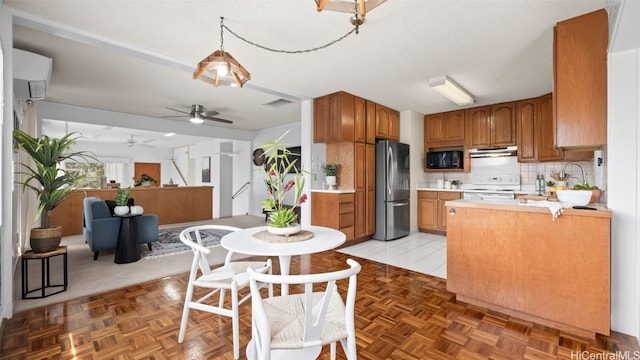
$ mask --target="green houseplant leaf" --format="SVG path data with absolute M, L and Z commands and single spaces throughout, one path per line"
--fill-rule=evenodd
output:
M 128 200 L 130 196 L 131 187 L 128 187 L 124 189 L 120 188 L 117 188 L 117 194 L 115 200 L 116 205 L 119 206 L 127 206 Z
M 73 185 L 82 177 L 76 173 L 67 171 L 60 168 L 60 164 L 65 161 L 75 161 L 82 160 L 99 162 L 92 153 L 84 151 L 71 151 L 79 136 L 75 133 L 70 133 L 60 138 L 49 138 L 46 134 L 36 138 L 21 130 L 14 130 L 13 137 L 19 149 L 23 150 L 33 159 L 33 164 L 21 163 L 22 171 L 17 173 L 25 176 L 22 181 L 23 191 L 29 189 L 35 192 L 38 205 L 35 220 L 40 219 L 40 228 L 50 228 L 50 213 L 73 189 Z
M 307 197 L 303 192 L 305 180 L 302 171 L 300 171 L 296 160 L 290 160 L 292 153 L 282 141 L 288 131 L 274 141 L 265 143 L 259 147 L 264 151 L 265 159 L 265 184 L 268 197 L 261 203 L 263 210 L 270 211 L 268 224 L 273 227 L 286 227 L 293 223 L 298 219 L 294 209 L 306 201 Z M 293 204 L 287 206 L 284 203 L 286 194 L 293 189 Z

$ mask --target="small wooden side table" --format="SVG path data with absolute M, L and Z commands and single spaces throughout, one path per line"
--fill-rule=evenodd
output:
M 66 291 L 68 283 L 67 272 L 67 246 L 60 246 L 55 250 L 44 253 L 35 253 L 31 250 L 24 253 L 21 258 L 22 270 L 22 299 L 34 299 L 47 297 L 61 292 Z M 35 289 L 29 290 L 28 279 L 28 260 L 41 260 L 41 287 Z M 60 255 L 63 255 L 63 284 L 51 284 L 50 273 L 50 258 Z M 56 291 L 47 293 L 45 290 L 49 288 L 62 288 Z M 40 292 L 41 296 L 28 296 L 29 294 L 35 292 Z

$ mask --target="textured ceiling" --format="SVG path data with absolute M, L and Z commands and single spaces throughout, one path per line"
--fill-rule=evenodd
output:
M 224 48 L 251 72 L 252 80 L 243 88 L 214 87 L 202 81 L 191 79 L 195 64 L 220 46 L 219 18 L 224 15 L 225 25 L 251 41 L 273 48 L 291 50 L 313 48 L 336 39 L 350 30 L 349 14 L 329 11 L 316 12 L 314 0 L 175 1 L 109 0 L 94 1 L 48 0 L 4 0 L 14 15 L 14 46 L 53 58 L 53 72 L 46 100 L 68 104 L 154 117 L 177 115 L 165 106 L 188 109 L 191 104 L 201 104 L 220 113 L 219 117 L 234 121 L 232 125 L 216 124 L 206 126 L 253 130 L 300 121 L 300 99 L 308 99 L 343 90 L 400 111 L 411 110 L 424 114 L 451 110 L 459 108 L 428 88 L 428 79 L 446 74 L 468 90 L 476 99 L 474 106 L 542 95 L 552 91 L 552 49 L 553 27 L 556 22 L 605 7 L 605 0 L 389 0 L 367 14 L 366 21 L 360 31 L 325 49 L 304 54 L 287 54 L 267 51 L 248 44 L 225 32 Z M 294 103 L 277 106 L 264 105 L 279 99 L 289 99 Z

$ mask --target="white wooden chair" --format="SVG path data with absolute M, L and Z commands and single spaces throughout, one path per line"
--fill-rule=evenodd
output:
M 194 255 L 191 267 L 180 328 L 178 342 L 183 343 L 190 309 L 195 309 L 233 318 L 232 323 L 234 358 L 239 359 L 239 317 L 238 306 L 251 297 L 250 291 L 242 299 L 238 300 L 238 290 L 248 286 L 249 280 L 246 270 L 250 267 L 258 273 L 271 273 L 271 259 L 262 262 L 232 261 L 233 252 L 228 252 L 223 266 L 212 269 L 207 259 L 210 249 L 203 246 L 200 230 L 223 230 L 236 231 L 240 228 L 216 225 L 198 225 L 187 228 L 180 233 L 180 240 L 193 250 Z M 197 299 L 193 300 L 194 290 L 197 287 L 211 289 L 207 294 Z M 224 308 L 225 290 L 230 290 L 231 296 L 230 302 L 231 307 Z M 217 307 L 211 297 L 220 292 Z M 273 296 L 273 287 L 269 284 L 269 294 Z
M 331 344 L 331 360 L 336 358 L 336 342 L 339 340 L 348 359 L 357 359 L 355 337 L 354 310 L 357 281 L 356 277 L 361 268 L 355 260 L 347 259 L 348 269 L 326 273 L 302 275 L 282 275 L 262 274 L 249 269 L 250 285 L 252 296 L 252 339 L 247 346 L 246 354 L 248 359 L 317 359 L 324 345 Z M 259 287 L 260 283 L 279 284 L 304 284 L 304 293 L 274 297 L 263 297 Z M 345 304 L 338 292 L 336 281 L 349 278 Z M 314 285 L 318 288 L 324 286 L 324 290 L 313 292 Z

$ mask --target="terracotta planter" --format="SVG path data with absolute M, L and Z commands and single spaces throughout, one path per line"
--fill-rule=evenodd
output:
M 589 203 L 593 203 L 598 202 L 599 199 L 601 194 L 601 190 L 597 189 L 592 189 L 594 190 L 590 190 L 592 194 L 591 195 L 591 199 L 590 197 Z
M 43 253 L 55 250 L 60 245 L 62 233 L 62 226 L 56 226 L 51 228 L 35 228 L 31 229 L 30 238 L 30 246 L 34 253 Z

